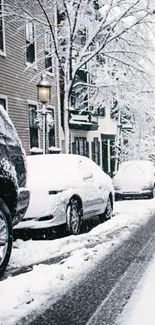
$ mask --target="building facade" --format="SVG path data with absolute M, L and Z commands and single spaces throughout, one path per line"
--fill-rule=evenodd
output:
M 86 111 L 81 114 L 77 111 L 71 110 L 70 116 L 70 120 L 69 124 L 70 126 L 70 132 L 71 152 L 77 154 L 83 155 L 89 157 L 95 162 L 108 174 L 109 174 L 111 177 L 115 168 L 115 145 L 117 133 L 117 122 L 109 117 L 108 111 L 104 114 L 100 114 L 92 115 Z
M 43 149 L 41 104 L 38 103 L 36 83 L 37 84 L 43 71 L 46 71 L 47 78 L 51 85 L 51 100 L 47 107 L 48 111 L 46 117 L 46 152 L 49 152 L 48 148 L 63 148 L 64 136 L 62 128 L 63 126 L 62 120 L 63 112 L 60 108 L 60 85 L 59 73 L 56 60 L 52 46 L 51 33 L 46 29 L 38 30 L 33 20 L 28 18 L 22 26 L 16 21 L 11 21 L 6 17 L 0 19 L 0 67 L 1 71 L 0 76 L 0 102 L 7 111 L 15 126 L 27 154 L 30 154 L 36 148 Z M 73 109 L 70 107 L 69 116 L 70 142 L 70 152 L 73 153 L 87 156 L 95 161 L 106 172 L 111 176 L 114 169 L 114 148 L 117 132 L 117 122 L 111 119 L 109 111 L 107 107 L 102 109 L 96 110 L 95 114 L 89 111 L 86 104 L 81 114 L 80 110 L 75 109 L 78 107 L 76 100 Z M 86 82 L 89 76 L 82 68 L 78 77 Z M 4 0 L 0 0 L 0 10 L 3 10 Z M 89 92 L 84 99 L 85 103 L 89 102 Z
M 36 85 L 40 77 L 42 71 L 46 70 L 48 80 L 51 84 L 51 100 L 48 106 L 48 113 L 46 131 L 46 150 L 48 153 L 48 148 L 52 146 L 60 147 L 60 113 L 58 109 L 57 75 L 56 61 L 52 51 L 52 47 L 51 36 L 48 30 L 44 30 L 41 37 L 34 22 L 30 19 L 25 20 L 25 24 L 21 26 L 17 21 L 8 19 L 7 17 L 0 18 L 0 100 L 0 104 L 2 104 L 7 111 L 15 126 L 27 154 L 30 154 L 32 148 L 37 147 L 42 149 L 42 130 L 41 115 L 37 111 L 41 109 L 41 105 L 38 104 L 37 93 L 37 89 Z M 3 11 L 4 1 L 6 0 L 0 0 L 0 10 Z

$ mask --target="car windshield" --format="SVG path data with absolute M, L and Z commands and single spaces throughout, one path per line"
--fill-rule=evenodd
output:
M 122 174 L 124 174 L 126 176 L 130 176 L 130 175 L 138 177 L 142 177 L 140 176 L 144 175 L 144 170 L 138 166 L 134 165 L 129 165 L 127 166 L 126 166 L 122 172 Z
M 130 176 L 131 175 L 137 177 L 141 177 L 143 176 L 152 174 L 152 164 L 151 166 L 150 162 L 136 162 L 134 163 L 122 163 L 122 165 L 120 165 L 120 167 L 119 171 L 122 175 L 126 176 Z

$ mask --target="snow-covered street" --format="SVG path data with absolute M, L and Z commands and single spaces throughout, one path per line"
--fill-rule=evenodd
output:
M 48 241 L 35 241 L 29 240 L 25 242 L 19 239 L 15 241 L 12 254 L 7 271 L 9 273 L 12 269 L 31 266 L 30 271 L 16 276 L 9 276 L 0 283 L 0 325 L 9 325 L 18 324 L 20 319 L 35 311 L 36 314 L 53 304 L 66 292 L 89 273 L 101 259 L 111 252 L 124 240 L 128 238 L 132 232 L 143 224 L 145 224 L 154 213 L 155 209 L 155 199 L 150 200 L 124 201 L 115 203 L 114 213 L 114 217 L 110 220 L 94 228 L 88 233 L 77 236 L 71 236 L 59 239 Z M 144 323 L 143 324 L 153 325 L 153 323 Z M 132 321 L 130 325 L 137 324 Z M 147 273 L 152 275 L 151 271 Z M 147 279 L 147 275 L 143 280 Z

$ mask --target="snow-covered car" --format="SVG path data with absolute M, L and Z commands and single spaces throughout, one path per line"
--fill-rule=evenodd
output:
M 66 224 L 68 231 L 72 234 L 79 234 L 82 221 L 97 216 L 99 216 L 101 222 L 107 219 L 111 218 L 114 200 L 114 191 L 111 178 L 106 174 L 102 170 L 99 166 L 90 159 L 82 156 L 69 154 L 51 154 L 47 155 L 27 156 L 28 172 L 28 179 L 27 184 L 31 192 L 29 208 L 23 220 L 14 228 L 18 229 L 25 228 L 38 229 L 56 226 Z
M 13 226 L 19 222 L 23 218 L 29 203 L 29 192 L 26 186 L 26 176 L 27 172 L 26 163 L 26 156 L 20 140 L 18 137 L 16 130 L 4 108 L 0 104 L 0 276 L 2 275 L 6 268 L 8 264 L 11 253 L 12 247 L 13 235 L 12 230 Z
M 121 163 L 118 171 L 114 177 L 113 179 L 113 183 L 115 191 L 115 198 L 116 200 L 124 197 L 141 197 L 141 196 L 149 198 L 153 198 L 155 195 L 155 189 L 154 185 L 155 181 L 155 170 L 154 166 L 152 162 L 147 160 L 130 160 L 132 161 L 128 161 Z

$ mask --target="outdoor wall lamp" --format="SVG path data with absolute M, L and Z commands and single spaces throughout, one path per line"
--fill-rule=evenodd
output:
M 47 112 L 46 107 L 47 101 L 48 103 L 51 98 L 51 84 L 47 81 L 45 72 L 43 73 L 40 80 L 36 86 L 37 86 L 38 90 L 38 101 L 42 103 L 42 107 L 41 112 L 43 119 L 43 154 L 47 153 L 46 152 L 46 114 Z

